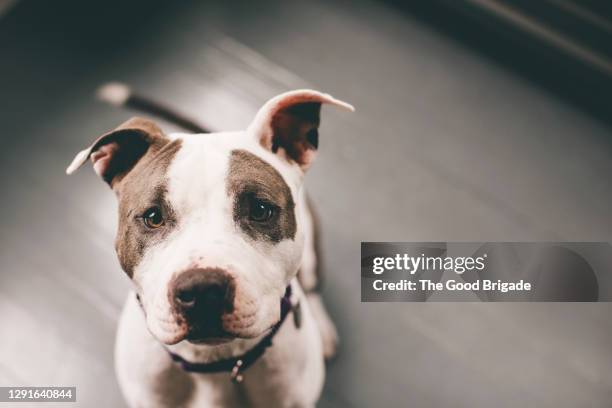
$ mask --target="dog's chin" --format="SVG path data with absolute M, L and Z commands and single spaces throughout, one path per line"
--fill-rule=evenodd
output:
M 197 345 L 218 345 L 230 342 L 238 337 L 230 334 L 204 334 L 190 333 L 187 331 L 180 331 L 182 332 L 169 333 L 159 336 L 155 336 L 157 340 L 166 345 L 170 346 L 185 341 Z
M 239 337 L 234 333 L 226 331 L 219 326 L 211 327 L 209 326 L 197 327 L 198 326 L 189 328 L 184 339 L 193 344 L 204 345 L 217 345 L 227 343 Z
M 233 341 L 236 337 L 210 337 L 208 338 L 187 338 L 188 342 L 195 345 L 203 345 L 214 346 L 224 344 Z
M 184 339 L 193 344 L 200 345 L 218 345 L 228 343 L 235 340 L 247 340 L 257 338 L 269 331 L 269 330 L 260 331 L 242 330 L 238 332 L 230 332 L 222 330 L 220 331 L 216 330 L 212 332 L 203 332 L 195 330 L 189 332 Z

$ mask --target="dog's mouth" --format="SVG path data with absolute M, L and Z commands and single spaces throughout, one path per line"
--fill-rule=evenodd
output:
M 196 326 L 189 329 L 185 338 L 188 341 L 194 344 L 202 344 L 215 345 L 225 343 L 230 341 L 236 338 L 236 336 L 223 330 L 220 328 L 200 327 Z
M 211 337 L 207 338 L 187 338 L 187 341 L 193 344 L 198 345 L 205 345 L 214 346 L 219 345 L 230 342 L 235 339 L 233 338 L 235 337 Z
M 216 345 L 228 342 L 240 337 L 237 333 L 233 333 L 224 329 L 223 325 L 220 320 L 211 321 L 209 320 L 204 320 L 187 325 L 187 328 L 184 339 L 194 344 L 199 344 Z

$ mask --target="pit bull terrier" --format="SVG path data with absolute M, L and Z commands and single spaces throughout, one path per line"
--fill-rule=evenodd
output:
M 112 188 L 118 199 L 118 229 L 115 245 L 120 265 L 134 283 L 119 320 L 115 356 L 118 381 L 130 407 L 312 407 L 319 398 L 324 380 L 324 359 L 334 355 L 338 336 L 318 294 L 311 291 L 318 283 L 315 221 L 302 186 L 304 174 L 313 161 L 318 145 L 318 132 L 321 104 L 326 103 L 352 111 L 354 107 L 329 95 L 311 90 L 298 90 L 279 95 L 265 103 L 245 131 L 200 134 L 175 133 L 166 135 L 153 121 L 136 117 L 96 139 L 90 147 L 78 153 L 66 171 L 69 175 L 90 159 L 97 174 Z

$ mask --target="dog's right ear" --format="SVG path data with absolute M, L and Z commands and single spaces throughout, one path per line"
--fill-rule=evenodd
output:
M 165 144 L 168 140 L 161 129 L 153 122 L 146 119 L 135 117 L 122 124 L 114 130 L 101 136 L 89 147 L 79 152 L 66 170 L 66 174 L 71 174 L 79 168 L 90 158 L 93 164 L 94 171 L 106 182 L 112 187 L 118 181 L 122 179 L 149 150 Z

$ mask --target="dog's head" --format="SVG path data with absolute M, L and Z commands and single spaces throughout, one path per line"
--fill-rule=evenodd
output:
M 150 331 L 163 343 L 173 344 L 185 339 L 195 342 L 216 343 L 236 338 L 258 337 L 280 319 L 279 303 L 289 282 L 297 274 L 303 249 L 303 236 L 298 218 L 303 174 L 314 158 L 318 144 L 318 128 L 321 103 L 329 103 L 352 110 L 351 106 L 328 95 L 308 90 L 300 90 L 279 95 L 264 104 L 246 131 L 191 135 L 187 134 L 165 135 L 158 126 L 146 119 L 134 118 L 99 138 L 88 148 L 78 153 L 67 171 L 69 175 L 90 158 L 96 173 L 111 186 L 119 200 L 119 215 L 116 249 L 121 266 L 133 282 L 143 308 Z

